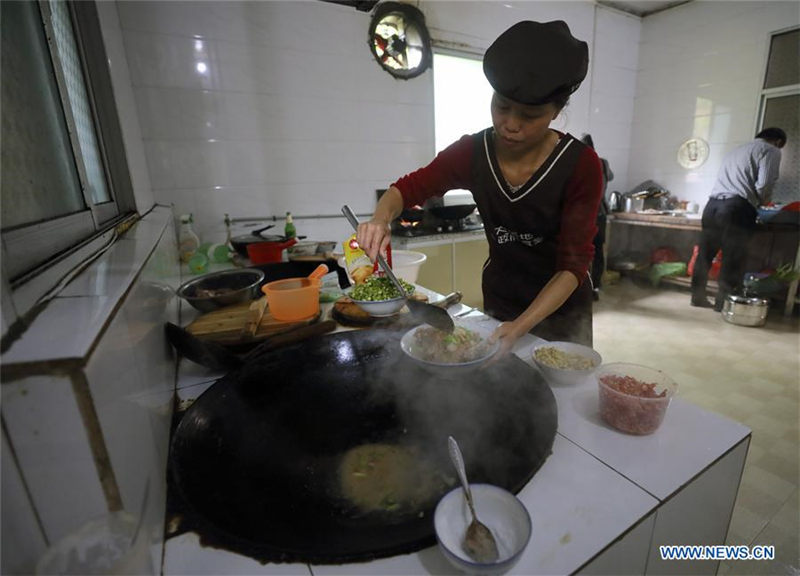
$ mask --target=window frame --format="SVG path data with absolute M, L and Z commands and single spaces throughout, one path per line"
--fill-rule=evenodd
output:
M 796 31 L 800 31 L 800 26 L 794 24 L 793 26 L 777 30 L 770 32 L 767 39 L 767 44 L 762 69 L 762 76 L 760 80 L 760 86 L 758 106 L 756 117 L 754 134 L 759 132 L 767 127 L 764 123 L 769 100 L 790 96 L 800 96 L 800 83 L 778 86 L 769 88 L 765 88 L 768 72 L 770 59 L 772 51 L 772 45 L 773 39 L 777 36 Z
M 759 88 L 759 105 L 756 120 L 756 133 L 764 128 L 763 123 L 766 110 L 767 101 L 774 98 L 797 95 L 800 94 L 800 82 L 790 85 L 786 85 L 769 88 L 764 87 L 767 77 L 772 47 L 773 38 L 787 33 L 800 30 L 800 26 L 796 25 L 774 31 L 769 33 L 763 62 Z
M 32 307 L 38 299 L 52 289 L 66 272 L 78 265 L 109 240 L 116 225 L 135 214 L 136 209 L 133 191 L 100 22 L 95 2 L 67 2 L 74 35 L 110 200 L 95 204 L 91 196 L 72 109 L 67 91 L 65 79 L 54 37 L 52 22 L 52 9 L 48 0 L 40 0 L 36 3 L 50 57 L 49 62 L 52 68 L 85 206 L 81 211 L 1 231 L 2 241 L 2 261 L 3 319 L 4 327 Z M 13 310 L 8 310 L 9 301 L 13 304 Z

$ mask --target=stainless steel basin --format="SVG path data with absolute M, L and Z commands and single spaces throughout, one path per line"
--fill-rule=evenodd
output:
M 769 300 L 762 298 L 733 295 L 729 295 L 726 299 L 723 305 L 722 314 L 723 319 L 733 324 L 744 326 L 763 326 L 766 322 L 769 306 Z

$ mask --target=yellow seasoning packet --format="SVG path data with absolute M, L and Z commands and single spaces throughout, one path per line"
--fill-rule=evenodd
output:
M 376 261 L 374 264 L 360 247 L 356 239 L 356 234 L 352 234 L 347 240 L 343 242 L 344 255 L 346 267 L 349 274 L 356 284 L 360 284 L 364 282 L 375 273 L 378 272 L 379 265 Z M 390 267 L 392 265 L 391 256 L 391 247 L 387 246 L 384 256 Z
M 356 239 L 356 234 L 352 234 L 347 240 L 343 242 L 344 255 L 347 271 L 356 284 L 361 284 L 374 272 L 375 266 L 366 254 L 360 247 Z

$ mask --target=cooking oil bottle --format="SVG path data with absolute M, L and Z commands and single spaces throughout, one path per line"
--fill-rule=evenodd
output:
M 183 214 L 180 218 L 179 245 L 179 252 L 180 258 L 183 263 L 188 263 L 190 259 L 194 256 L 200 246 L 200 241 L 198 236 L 194 231 L 192 227 L 193 218 L 191 214 Z

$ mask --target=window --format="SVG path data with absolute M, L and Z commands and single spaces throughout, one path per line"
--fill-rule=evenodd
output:
M 466 134 L 472 134 L 491 126 L 490 104 L 493 91 L 483 73 L 481 56 L 459 55 L 436 52 L 433 57 L 434 87 L 435 145 L 436 154 Z
M 481 57 L 459 56 L 441 53 L 434 53 L 434 102 L 435 124 L 435 145 L 437 153 L 464 135 L 477 132 L 491 125 L 490 104 L 493 91 L 483 73 Z
M 761 98 L 761 106 L 758 126 L 759 130 L 768 127 L 779 127 L 787 133 L 787 142 L 782 151 L 780 178 L 774 188 L 772 198 L 774 203 L 788 203 L 800 200 L 800 123 L 798 119 L 800 108 L 800 29 L 796 28 L 791 30 L 774 33 L 771 38 Z
M 66 255 L 76 253 L 87 241 L 113 226 L 121 217 L 134 209 L 133 197 L 95 5 L 91 2 L 0 2 L 2 39 L 0 68 L 2 72 L 0 116 L 2 120 L 1 133 L 0 190 L 3 208 L 0 229 L 2 233 L 4 280 L 15 289 Z

